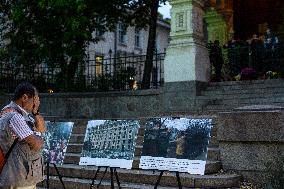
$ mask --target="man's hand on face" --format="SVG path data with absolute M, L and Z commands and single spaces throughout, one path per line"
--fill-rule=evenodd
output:
M 39 97 L 39 96 L 37 95 L 33 97 L 34 106 L 33 107 L 32 113 L 35 114 L 39 111 L 40 102 Z

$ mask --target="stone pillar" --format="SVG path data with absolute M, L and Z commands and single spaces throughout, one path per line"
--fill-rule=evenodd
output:
M 203 82 L 209 82 L 210 73 L 209 58 L 207 49 L 204 41 L 203 20 L 204 11 L 203 8 L 205 0 L 170 0 L 170 4 L 172 5 L 171 14 L 171 32 L 170 34 L 171 40 L 166 52 L 165 63 L 165 83 L 174 83 L 194 81 Z
M 218 138 L 221 155 L 221 159 L 224 171 L 233 171 L 242 175 L 247 180 L 263 185 L 271 182 L 270 178 L 280 179 L 276 175 L 284 171 L 283 165 L 284 157 L 284 108 L 275 106 L 262 106 L 250 106 L 236 109 L 235 111 L 224 113 L 220 113 L 218 119 Z

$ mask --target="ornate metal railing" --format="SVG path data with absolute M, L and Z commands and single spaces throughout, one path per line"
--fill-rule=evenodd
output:
M 255 44 L 250 44 L 242 42 L 236 42 L 236 43 L 227 47 L 223 48 L 223 55 L 225 62 L 223 69 L 223 73 L 231 76 L 235 76 L 241 73 L 244 68 L 253 68 L 256 73 L 258 78 L 262 77 L 269 71 L 273 72 L 277 72 L 279 77 L 284 77 L 284 43 L 278 43 L 273 46 L 265 47 L 263 43 L 260 42 Z
M 74 77 L 74 83 L 72 83 L 73 88 L 68 88 L 59 81 L 62 76 L 60 66 L 49 66 L 46 64 L 42 64 L 34 66 L 13 65 L 11 62 L 0 62 L 0 90 L 3 92 L 13 92 L 16 85 L 22 81 L 29 81 L 36 85 L 40 92 L 46 92 L 51 91 L 59 92 L 63 91 L 68 92 L 77 91 L 75 92 L 92 91 L 98 91 L 129 90 L 140 89 L 141 84 L 143 77 L 144 66 L 146 58 L 146 55 L 129 55 L 131 56 L 108 57 L 109 58 L 100 57 L 96 57 L 96 60 L 86 60 L 83 64 L 79 66 Z M 150 88 L 158 88 L 163 85 L 164 79 L 163 69 L 164 70 L 163 64 L 165 53 L 161 53 L 157 54 L 154 54 L 153 61 L 153 68 L 151 74 L 151 81 Z

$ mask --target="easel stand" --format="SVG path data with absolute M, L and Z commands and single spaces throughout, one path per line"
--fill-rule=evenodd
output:
M 162 176 L 164 172 L 164 171 L 163 169 L 160 173 L 160 174 L 156 183 L 155 184 L 154 189 L 158 189 L 157 188 L 160 182 Z M 175 174 L 176 172 L 176 177 L 178 184 L 179 189 L 182 189 L 181 180 L 180 182 L 179 172 L 176 171 Z
M 57 164 L 47 162 L 45 163 L 46 165 L 46 174 L 47 178 L 46 179 L 46 183 L 47 189 L 49 189 L 49 180 L 50 174 L 49 172 L 50 164 L 54 164 L 53 165 L 59 178 L 62 185 L 64 189 L 66 189 L 64 184 L 62 178 L 61 174 L 60 174 L 58 169 L 56 165 Z
M 120 189 L 121 189 L 119 180 L 118 175 L 116 169 L 116 168 L 105 166 L 98 166 L 98 168 L 92 180 L 92 182 L 90 186 L 90 189 L 94 189 L 93 188 L 95 185 L 95 181 L 97 177 L 98 173 L 99 173 L 101 168 L 105 168 L 105 170 L 102 177 L 97 186 L 97 188 L 99 188 L 104 177 L 106 173 L 108 168 L 110 169 L 111 186 L 111 189 L 114 189 L 114 185 L 113 174 L 115 175 L 116 181 L 119 188 Z

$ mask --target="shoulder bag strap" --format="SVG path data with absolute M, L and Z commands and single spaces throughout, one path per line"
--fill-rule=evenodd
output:
M 16 144 L 19 139 L 18 136 L 14 141 L 11 146 L 7 152 L 4 157 L 5 159 L 6 160 L 7 160 Z M 14 108 L 9 107 L 7 108 L 2 109 L 1 114 L 0 112 L 0 116 L 1 118 L 2 114 L 12 112 L 17 112 L 21 114 L 22 113 L 18 110 Z
M 5 159 L 6 161 L 9 157 L 11 153 L 17 142 L 19 138 L 16 138 L 11 146 L 8 151 L 5 155 Z

